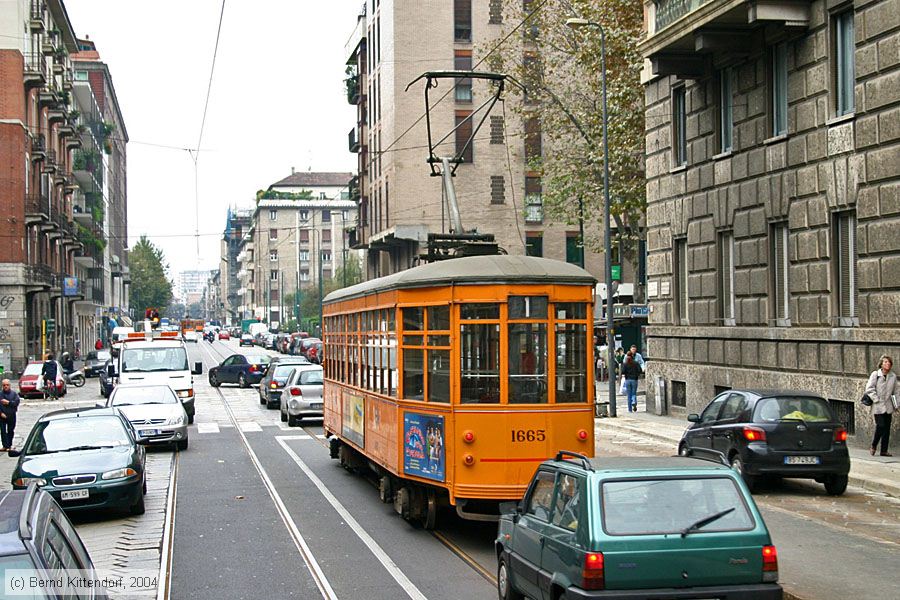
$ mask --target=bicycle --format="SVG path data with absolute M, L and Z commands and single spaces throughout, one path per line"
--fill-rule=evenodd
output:
M 52 399 L 57 401 L 59 398 L 59 393 L 58 388 L 55 381 L 45 380 L 43 388 L 44 400 Z

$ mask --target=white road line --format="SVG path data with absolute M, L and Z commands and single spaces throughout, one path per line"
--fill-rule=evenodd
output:
M 276 436 L 276 439 L 291 440 L 308 440 L 313 439 L 313 436 L 306 434 L 298 434 L 300 435 L 282 436 Z M 319 434 L 314 437 L 320 439 L 326 439 L 323 434 Z
M 412 600 L 427 600 L 426 596 L 418 589 L 381 547 L 356 520 L 350 513 L 337 499 L 317 476 L 306 464 L 287 444 L 285 440 L 288 436 L 276 436 L 276 440 L 319 490 L 326 499 L 379 561 L 393 578 L 404 590 Z
M 157 600 L 169 600 L 171 592 L 170 586 L 171 582 L 170 571 L 172 560 L 174 544 L 174 529 L 176 500 L 177 473 L 179 452 L 174 452 L 173 456 L 169 482 L 162 542 L 161 547 L 160 573 L 157 591 Z
M 241 431 L 244 432 L 261 432 L 262 430 L 261 426 L 255 422 L 239 422 L 238 424 Z
M 220 431 L 218 424 L 214 422 L 209 423 L 197 423 L 197 433 L 201 434 L 208 433 L 219 433 Z

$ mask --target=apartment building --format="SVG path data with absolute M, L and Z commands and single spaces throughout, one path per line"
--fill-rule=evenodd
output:
M 106 332 L 105 320 L 127 308 L 127 294 L 122 286 L 119 299 L 106 295 L 106 281 L 111 283 L 109 229 L 102 226 L 109 206 L 109 179 L 124 178 L 124 147 L 127 137 L 110 82 L 105 96 L 88 82 L 86 89 L 80 82 L 82 48 L 60 0 L 14 0 L 0 6 L 0 162 L 5 168 L 0 180 L 0 212 L 6 216 L 5 243 L 0 245 L 0 362 L 6 370 L 20 371 L 30 358 L 40 358 L 43 351 L 84 350 Z M 120 132 L 114 141 L 109 134 L 110 120 L 100 104 L 106 100 Z M 84 154 L 89 150 L 107 144 L 116 146 L 110 153 Z M 123 251 L 118 264 L 120 281 L 126 285 Z M 98 209 L 86 210 L 88 192 Z M 124 207 L 124 182 L 121 195 L 113 196 Z M 110 157 L 118 150 L 121 163 L 113 163 Z M 103 70 L 97 55 L 88 58 Z
M 289 176 L 271 185 L 259 196 L 250 217 L 251 226 L 243 239 L 237 259 L 242 265 L 238 276 L 242 282 L 241 311 L 243 318 L 260 318 L 271 323 L 279 323 L 295 318 L 295 306 L 287 303 L 286 296 L 302 294 L 304 289 L 318 289 L 319 282 L 330 282 L 351 261 L 360 262 L 359 252 L 350 247 L 349 230 L 356 221 L 357 205 L 349 198 L 349 187 L 352 174 L 348 172 L 294 172 Z
M 220 301 L 222 305 L 222 316 L 227 324 L 231 325 L 240 323 L 242 315 L 240 308 L 240 283 L 238 279 L 238 273 L 241 269 L 238 257 L 241 251 L 241 244 L 244 234 L 249 228 L 252 216 L 252 211 L 248 209 L 241 209 L 229 208 L 226 219 L 226 225 L 221 242 L 219 291 Z
M 900 53 L 900 4 L 897 0 L 788 2 L 717 0 L 690 3 L 660 0 L 644 2 L 648 32 L 640 47 L 646 60 L 648 294 L 650 301 L 648 403 L 675 412 L 697 412 L 719 391 L 735 387 L 806 389 L 828 398 L 852 435 L 868 442 L 870 418 L 857 402 L 881 354 L 900 355 L 900 126 Z
M 479 59 L 478 52 L 502 36 L 504 19 L 520 19 L 520 14 L 504 16 L 501 2 L 486 0 L 452 0 L 429 4 L 427 11 L 415 0 L 367 0 L 345 48 L 348 68 L 346 81 L 348 102 L 357 106 L 357 122 L 348 134 L 349 150 L 358 154 L 358 166 L 350 193 L 359 206 L 359 216 L 351 235 L 352 247 L 367 249 L 367 277 L 377 277 L 409 268 L 426 252 L 428 233 L 448 232 L 451 227 L 439 177 L 429 177 L 427 137 L 424 116 L 423 82 L 406 91 L 406 86 L 427 70 L 473 70 Z M 583 257 L 578 225 L 553 224 L 543 213 L 540 176 L 526 169 L 527 160 L 543 152 L 540 130 L 508 111 L 505 116 L 498 105 L 465 153 L 454 180 L 464 228 L 494 235 L 500 247 L 511 254 L 526 254 L 585 264 L 596 276 L 602 272 L 602 261 L 596 254 Z M 432 99 L 445 98 L 436 104 L 430 119 L 436 140 L 460 125 L 440 149 L 449 156 L 463 149 L 478 118 L 466 119 L 491 94 L 487 83 L 467 79 L 432 90 Z

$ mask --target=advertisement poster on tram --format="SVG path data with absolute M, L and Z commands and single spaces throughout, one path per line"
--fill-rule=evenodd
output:
M 364 399 L 359 396 L 348 394 L 344 396 L 342 432 L 345 437 L 355 444 L 362 448 L 365 447 L 364 440 L 365 428 Z
M 444 482 L 445 476 L 444 419 L 439 416 L 405 412 L 404 417 L 404 474 L 417 476 Z

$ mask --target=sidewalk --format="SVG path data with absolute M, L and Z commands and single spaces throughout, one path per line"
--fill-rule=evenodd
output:
M 677 446 L 688 423 L 685 418 L 669 416 L 658 416 L 646 412 L 645 397 L 644 392 L 638 392 L 638 413 L 628 413 L 625 396 L 617 394 L 617 418 L 598 418 L 599 429 L 616 429 L 643 436 L 661 443 L 671 444 L 673 454 L 677 453 Z M 866 449 L 849 446 L 851 461 L 851 468 L 848 484 L 868 490 L 885 493 L 895 497 L 900 497 L 900 457 L 889 457 L 871 456 Z M 601 402 L 606 402 L 608 395 L 605 388 L 597 394 Z

